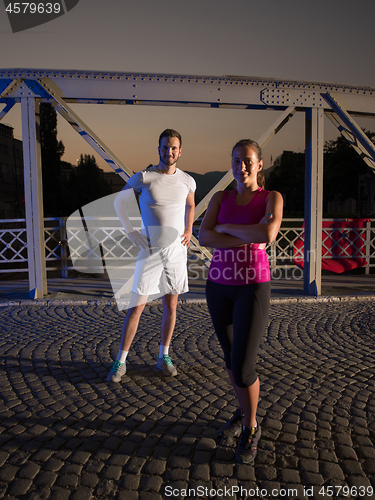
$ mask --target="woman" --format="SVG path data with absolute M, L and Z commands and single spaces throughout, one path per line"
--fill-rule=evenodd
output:
M 270 192 L 263 189 L 262 155 L 260 147 L 256 142 L 247 139 L 237 142 L 232 151 L 232 171 L 238 187 L 234 190 L 218 192 L 213 195 L 201 226 L 200 235 L 200 244 L 215 248 L 209 271 L 206 287 L 207 303 L 215 330 L 224 352 L 224 358 L 229 377 L 238 400 L 239 407 L 231 419 L 219 429 L 219 435 L 236 436 L 241 434 L 236 453 L 236 461 L 240 463 L 250 463 L 254 461 L 261 432 L 256 416 L 259 394 L 259 380 L 255 370 L 256 355 L 268 319 L 270 296 L 270 273 L 267 255 L 265 250 L 266 244 L 276 239 L 281 224 L 283 203 L 281 195 L 275 191 Z

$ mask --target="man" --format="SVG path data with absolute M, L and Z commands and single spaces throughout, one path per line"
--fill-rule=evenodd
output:
M 124 322 L 119 353 L 106 380 L 118 383 L 126 372 L 126 358 L 139 324 L 139 320 L 149 295 L 163 293 L 163 312 L 161 326 L 161 345 L 156 367 L 168 376 L 176 376 L 177 372 L 169 355 L 169 348 L 175 326 L 178 295 L 188 291 L 187 266 L 187 249 L 191 240 L 195 206 L 194 197 L 196 186 L 193 178 L 176 167 L 181 151 L 181 136 L 177 131 L 166 128 L 159 137 L 159 163 L 133 175 L 115 201 L 115 208 L 131 242 L 140 250 L 135 269 L 130 307 Z M 142 232 L 135 231 L 132 227 L 126 209 L 126 205 L 131 188 L 138 197 L 142 220 Z

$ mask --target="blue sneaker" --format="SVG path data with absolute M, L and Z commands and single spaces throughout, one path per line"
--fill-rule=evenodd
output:
M 172 362 L 170 357 L 167 355 L 163 355 L 163 357 L 162 358 L 158 357 L 156 365 L 156 368 L 162 370 L 165 375 L 170 376 L 175 376 L 177 375 L 177 371 Z
M 116 383 L 121 381 L 122 376 L 126 374 L 126 362 L 124 363 L 119 362 L 121 361 L 115 360 L 113 363 L 112 367 L 107 377 L 107 382 L 116 382 Z

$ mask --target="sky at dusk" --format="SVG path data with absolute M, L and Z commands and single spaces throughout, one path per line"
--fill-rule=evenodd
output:
M 233 75 L 317 82 L 323 82 L 375 87 L 375 67 L 373 63 L 375 2 L 370 0 L 210 0 L 80 0 L 78 5 L 61 17 L 46 24 L 13 34 L 2 1 L 0 17 L 1 68 L 31 68 L 131 72 L 185 75 Z M 279 114 L 273 111 L 234 110 L 132 106 L 76 105 L 72 107 L 130 169 L 137 171 L 157 161 L 157 139 L 161 131 L 168 127 L 177 129 L 183 136 L 183 153 L 179 162 L 179 168 L 199 172 L 230 169 L 230 149 L 238 139 L 249 138 L 257 140 Z M 300 112 L 264 149 L 265 168 L 284 150 L 304 151 L 304 117 Z M 106 163 L 60 118 L 57 137 L 65 144 L 64 160 L 75 164 L 79 154 L 94 154 L 100 166 L 104 167 Z M 18 105 L 2 120 L 15 128 L 16 137 L 21 138 L 20 106 Z M 339 133 L 327 119 L 324 139 L 335 139 Z M 357 122 L 368 130 L 375 131 L 375 122 L 363 119 Z

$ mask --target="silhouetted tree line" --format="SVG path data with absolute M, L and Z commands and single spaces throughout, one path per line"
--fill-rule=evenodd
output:
M 42 103 L 40 109 L 40 130 L 43 184 L 43 194 L 44 216 L 49 217 L 68 216 L 76 210 L 88 203 L 111 193 L 110 187 L 103 177 L 94 156 L 88 155 L 81 155 L 77 167 L 61 160 L 66 147 L 57 138 L 57 115 L 53 106 L 47 103 Z
M 336 140 L 327 141 L 324 146 L 323 185 L 323 211 L 327 214 L 329 201 L 343 201 L 352 198 L 358 201 L 368 201 L 371 195 L 370 186 L 374 174 L 343 136 L 339 136 Z M 287 151 L 282 154 L 279 164 L 266 177 L 266 188 L 270 190 L 277 190 L 283 194 L 285 202 L 285 214 L 291 213 L 297 215 L 302 215 L 304 211 L 305 169 L 305 154 Z M 366 135 L 374 142 L 375 133 L 366 131 Z

